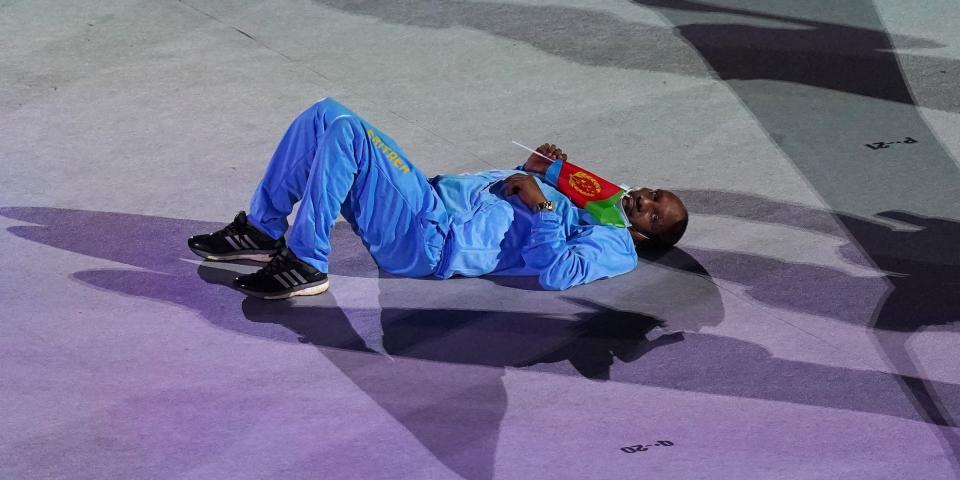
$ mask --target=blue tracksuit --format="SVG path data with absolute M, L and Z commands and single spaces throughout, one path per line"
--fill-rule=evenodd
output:
M 556 181 L 556 169 L 552 169 L 540 184 L 545 196 L 556 204 L 555 212 L 532 213 L 517 197 L 504 197 L 502 179 L 521 171 L 505 169 L 460 175 L 443 175 L 428 179 L 412 165 L 402 150 L 392 139 L 331 98 L 324 99 L 307 109 L 293 122 L 282 139 L 251 201 L 249 221 L 275 239 L 283 235 L 288 226 L 286 219 L 297 200 L 301 203 L 288 239 L 289 248 L 300 259 L 327 273 L 331 230 L 339 212 L 346 218 L 380 267 L 394 275 L 423 276 L 536 275 L 544 289 L 558 290 L 631 271 L 637 264 L 637 257 L 627 229 L 596 224 L 586 211 L 578 208 L 549 184 Z

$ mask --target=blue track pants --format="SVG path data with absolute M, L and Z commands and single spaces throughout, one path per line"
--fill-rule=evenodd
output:
M 290 249 L 298 258 L 324 272 L 328 272 L 331 233 L 338 213 L 342 213 L 381 268 L 393 274 L 405 276 L 423 276 L 433 274 L 439 262 L 446 230 L 446 212 L 435 191 L 421 172 L 413 166 L 400 147 L 390 138 L 331 98 L 326 98 L 307 109 L 294 120 L 281 140 L 251 201 L 248 216 L 250 223 L 275 239 L 282 237 L 288 228 L 287 218 L 298 200 L 300 204 L 287 242 Z

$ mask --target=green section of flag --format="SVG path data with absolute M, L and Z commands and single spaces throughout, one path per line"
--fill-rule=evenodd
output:
M 584 207 L 599 223 L 621 227 L 626 227 L 619 203 L 626 191 L 621 190 L 605 199 L 587 202 Z

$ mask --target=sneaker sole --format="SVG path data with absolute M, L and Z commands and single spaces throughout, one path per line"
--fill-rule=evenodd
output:
M 269 300 L 273 300 L 290 298 L 296 296 L 309 296 L 322 294 L 327 291 L 330 285 L 329 279 L 322 283 L 311 285 L 302 285 L 296 289 L 275 294 L 269 294 L 261 292 L 255 292 L 243 289 L 239 289 L 245 294 L 259 298 Z
M 227 255 L 217 255 L 197 249 L 191 248 L 191 251 L 205 260 L 218 261 L 245 260 L 249 260 L 257 262 L 265 263 L 269 262 L 276 253 L 275 251 L 255 250 L 239 251 L 233 254 Z

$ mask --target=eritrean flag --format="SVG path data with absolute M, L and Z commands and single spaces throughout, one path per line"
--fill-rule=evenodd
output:
M 558 190 L 569 198 L 575 205 L 588 211 L 599 223 L 622 227 L 627 227 L 622 211 L 621 200 L 626 193 L 624 189 L 586 170 L 568 162 L 562 162 L 557 183 Z

